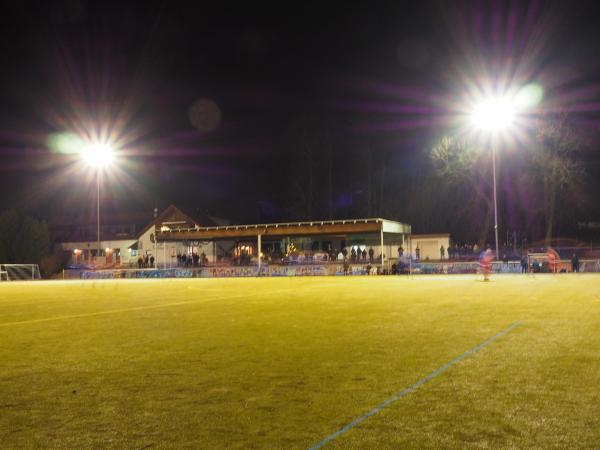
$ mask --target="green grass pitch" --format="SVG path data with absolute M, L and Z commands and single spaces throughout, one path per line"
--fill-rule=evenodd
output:
M 520 325 L 335 439 L 323 448 L 600 448 L 600 276 L 590 274 L 524 276 L 496 276 L 487 284 L 472 276 L 356 277 L 256 279 L 194 279 L 0 283 L 0 448 L 22 448 L 309 448 L 428 374 L 516 322 Z

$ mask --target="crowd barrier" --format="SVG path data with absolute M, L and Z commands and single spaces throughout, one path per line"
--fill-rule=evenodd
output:
M 422 274 L 473 274 L 479 272 L 480 268 L 479 263 L 475 261 L 467 262 L 413 262 L 412 269 L 413 273 Z M 501 262 L 493 262 L 491 265 L 491 271 L 494 273 L 521 273 L 521 266 L 519 261 L 511 261 L 507 263 Z
M 462 274 L 477 273 L 481 270 L 479 263 L 475 261 L 467 262 L 460 262 L 451 261 L 447 262 L 412 262 L 412 273 L 429 274 Z M 510 261 L 508 262 L 496 261 L 491 264 L 491 271 L 494 273 L 521 273 L 522 269 L 519 261 Z M 600 260 L 581 260 L 579 263 L 579 272 L 591 272 L 593 273 L 600 272 Z M 572 267 L 571 262 L 566 260 L 562 260 L 557 263 L 556 272 L 572 272 Z M 547 265 L 543 265 L 542 271 L 548 272 Z
M 258 266 L 224 266 L 193 268 L 140 269 L 119 269 L 87 271 L 78 272 L 81 279 L 120 279 L 143 278 L 217 278 L 250 277 L 283 277 L 306 276 L 327 276 L 344 275 L 343 264 L 336 264 L 312 265 L 278 265 L 262 266 L 259 270 Z M 350 265 L 348 275 L 367 275 L 367 265 Z M 75 273 L 71 277 L 78 277 Z
M 284 277 L 307 276 L 344 276 L 343 264 L 312 264 L 310 265 L 264 265 L 260 269 L 256 266 L 224 266 L 193 268 L 140 269 L 121 269 L 86 271 L 79 272 L 79 276 L 83 279 L 117 279 L 140 278 L 222 278 L 245 277 Z M 480 267 L 478 262 L 413 262 L 411 268 L 413 274 L 474 274 L 479 272 Z M 519 261 L 511 261 L 507 262 L 494 262 L 491 266 L 492 273 L 521 273 L 521 266 Z M 581 260 L 579 272 L 600 272 L 600 260 Z M 349 266 L 349 275 L 367 275 L 367 265 L 357 264 Z M 570 264 L 563 260 L 557 267 L 557 271 L 570 271 Z M 371 274 L 376 273 L 376 267 L 371 267 Z M 408 267 L 403 267 L 403 274 L 408 273 Z

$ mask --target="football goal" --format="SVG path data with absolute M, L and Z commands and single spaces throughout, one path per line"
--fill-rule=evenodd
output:
M 40 280 L 41 276 L 38 264 L 0 264 L 0 281 L 13 281 Z

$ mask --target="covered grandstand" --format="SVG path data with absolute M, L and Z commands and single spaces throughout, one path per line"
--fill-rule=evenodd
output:
M 404 223 L 378 218 L 359 219 L 274 223 L 199 227 L 172 227 L 166 223 L 157 223 L 155 232 L 159 245 L 167 243 L 187 243 L 193 248 L 193 243 L 212 244 L 213 250 L 211 264 L 257 265 L 259 269 L 266 264 L 302 264 L 341 263 L 346 259 L 356 264 L 369 264 L 390 267 L 410 245 L 411 226 Z

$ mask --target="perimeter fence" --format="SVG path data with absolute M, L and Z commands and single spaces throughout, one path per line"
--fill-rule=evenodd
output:
M 279 265 L 264 265 L 260 269 L 256 266 L 234 266 L 184 267 L 160 269 L 119 269 L 71 272 L 70 278 L 95 279 L 132 279 L 187 278 L 223 278 L 246 277 L 283 277 L 306 276 L 381 275 L 393 274 L 404 275 L 409 273 L 416 274 L 475 274 L 479 272 L 480 266 L 478 262 L 456 262 L 415 262 L 397 267 L 393 272 L 385 269 L 380 266 L 361 264 L 350 264 L 346 273 L 343 264 Z M 508 262 L 495 262 L 490 266 L 493 273 L 522 273 L 522 267 L 518 260 Z M 581 260 L 579 264 L 579 272 L 600 272 L 600 260 Z M 558 272 L 570 272 L 570 261 L 560 261 L 557 267 Z M 541 265 L 539 272 L 549 272 L 547 265 Z

